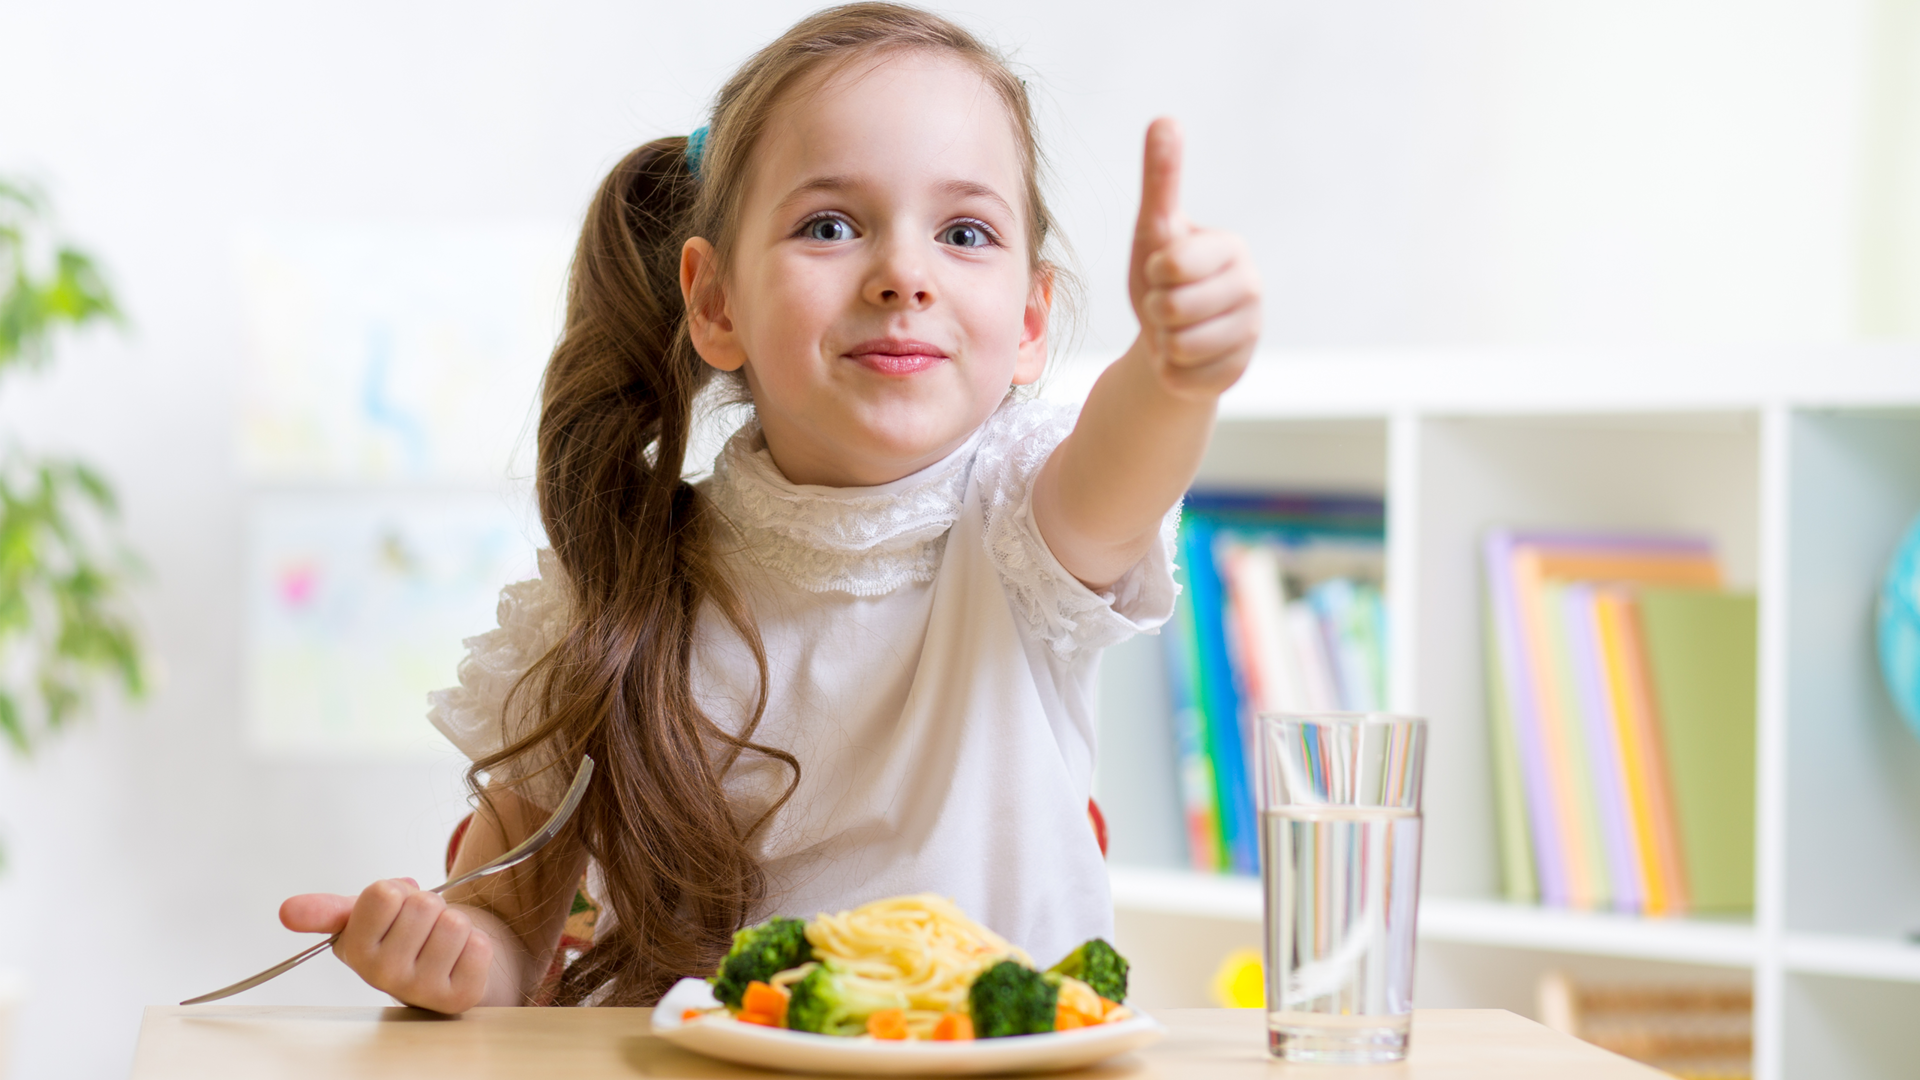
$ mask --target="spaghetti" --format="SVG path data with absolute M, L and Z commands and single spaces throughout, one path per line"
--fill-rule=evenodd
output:
M 822 914 L 807 925 L 806 936 L 819 959 L 832 965 L 866 990 L 892 998 L 905 1013 L 909 1032 L 916 1038 L 925 1038 L 944 1013 L 966 1011 L 969 989 L 978 974 L 1000 960 L 1012 958 L 1031 967 L 1028 954 L 966 916 L 953 902 L 933 894 L 888 898 L 834 915 Z

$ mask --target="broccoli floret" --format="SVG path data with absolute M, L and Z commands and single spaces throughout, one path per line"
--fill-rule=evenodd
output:
M 814 969 L 791 987 L 786 1016 L 787 1026 L 791 1029 L 829 1035 L 854 1036 L 865 1032 L 868 1018 L 874 1013 L 886 1008 L 903 1008 L 906 1002 L 898 995 L 865 989 L 830 960 Z
M 976 1037 L 985 1038 L 1047 1033 L 1054 1030 L 1058 988 L 1039 973 L 1015 961 L 1002 960 L 978 975 L 969 989 L 969 1007 Z
M 799 919 L 775 918 L 764 923 L 742 929 L 734 934 L 732 946 L 711 981 L 715 997 L 728 1007 L 738 1010 L 749 982 L 769 980 L 775 973 L 798 966 L 813 959 L 813 950 L 805 935 L 805 922 Z
M 1095 938 L 1087 941 L 1050 968 L 1048 972 L 1077 979 L 1087 984 L 1102 997 L 1115 1002 L 1125 1001 L 1129 969 L 1129 964 L 1105 939 Z

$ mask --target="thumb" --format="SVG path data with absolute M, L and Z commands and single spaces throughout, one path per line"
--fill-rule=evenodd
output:
M 289 930 L 314 933 L 336 933 L 344 928 L 355 903 L 355 898 L 336 894 L 317 893 L 297 895 L 286 900 L 279 909 L 280 922 Z
M 1142 194 L 1132 256 L 1135 273 L 1143 271 L 1146 258 L 1177 237 L 1184 229 L 1179 202 L 1183 139 L 1179 124 L 1169 116 L 1153 120 L 1147 132 L 1144 152 Z

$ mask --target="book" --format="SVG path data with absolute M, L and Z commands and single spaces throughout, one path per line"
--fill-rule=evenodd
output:
M 1612 904 L 1612 884 L 1602 836 L 1597 790 L 1580 711 L 1563 608 L 1563 585 L 1541 579 L 1535 553 L 1523 549 L 1518 559 L 1521 570 L 1522 619 L 1537 666 L 1537 710 L 1552 777 L 1568 883 L 1567 906 L 1592 911 Z
M 1594 585 L 1570 582 L 1560 589 L 1567 647 L 1570 656 L 1577 721 L 1584 744 L 1604 853 L 1612 908 L 1631 914 L 1645 909 L 1647 882 L 1631 811 L 1632 796 L 1628 788 L 1619 713 L 1606 673 L 1599 634 L 1598 600 Z
M 1218 872 L 1223 868 L 1216 792 L 1197 687 L 1197 643 L 1192 628 L 1194 614 L 1190 591 L 1183 591 L 1176 601 L 1174 614 L 1160 636 L 1170 696 L 1177 758 L 1176 781 L 1181 801 L 1189 866 L 1200 872 Z
M 1753 595 L 1695 589 L 1646 589 L 1638 596 L 1639 617 L 1667 763 L 1672 775 L 1674 807 L 1692 909 L 1699 911 L 1749 911 L 1753 906 L 1757 671 L 1757 606 Z
M 1184 585 L 1164 648 L 1175 720 L 1180 782 L 1191 864 L 1197 869 L 1255 873 L 1259 860 L 1252 729 L 1260 712 L 1340 708 L 1342 679 L 1383 693 L 1385 616 L 1377 582 L 1383 569 L 1384 504 L 1376 497 L 1193 492 L 1184 506 L 1177 548 Z M 1351 573 L 1369 576 L 1351 589 L 1333 584 L 1324 613 L 1309 594 Z
M 1185 515 L 1182 524 L 1188 582 L 1195 617 L 1193 622 L 1198 692 L 1206 750 L 1211 762 L 1222 869 L 1248 874 L 1258 871 L 1258 845 L 1248 746 L 1241 724 L 1242 698 L 1231 659 L 1228 635 L 1230 614 L 1216 556 L 1219 524 L 1204 513 Z
M 1618 704 L 1605 690 L 1593 632 L 1577 632 L 1577 649 L 1567 642 L 1567 624 L 1557 589 L 1567 582 L 1718 587 L 1720 574 L 1709 544 L 1694 538 L 1492 530 L 1483 542 L 1490 679 L 1499 692 L 1490 696 L 1495 785 L 1497 810 L 1502 814 L 1502 877 L 1509 895 L 1526 895 L 1522 880 L 1531 872 L 1542 903 L 1586 909 L 1615 904 L 1614 878 L 1635 875 L 1626 903 L 1645 905 L 1646 877 L 1627 854 L 1636 849 L 1629 833 L 1631 806 L 1651 797 L 1628 792 Z
M 1502 672 L 1502 652 L 1506 647 L 1495 604 L 1486 604 L 1483 614 L 1490 714 L 1490 748 L 1492 752 L 1496 826 L 1502 895 L 1512 903 L 1535 903 L 1541 896 L 1533 854 L 1533 838 L 1530 830 L 1518 750 L 1513 743 L 1514 727 L 1509 682 Z
M 1501 689 L 1491 719 L 1500 728 L 1490 742 L 1495 753 L 1494 772 L 1497 784 L 1518 792 L 1520 797 L 1497 804 L 1521 815 L 1503 826 L 1505 836 L 1526 838 L 1529 848 L 1523 855 L 1504 845 L 1502 874 L 1511 896 L 1533 891 L 1549 906 L 1566 906 L 1570 898 L 1566 859 L 1562 848 L 1559 804 L 1552 794 L 1538 715 L 1535 666 L 1525 640 L 1517 578 L 1513 571 L 1519 538 L 1505 529 L 1488 532 L 1483 545 L 1484 581 L 1488 596 L 1489 669 L 1491 681 Z M 1535 876 L 1536 890 L 1527 890 L 1517 884 L 1529 871 Z
M 1309 600 L 1290 600 L 1285 610 L 1285 627 L 1289 652 L 1294 661 L 1294 669 L 1300 676 L 1299 711 L 1336 711 L 1342 707 L 1333 668 L 1333 662 L 1328 654 L 1326 638 L 1318 614 Z
M 1671 787 L 1645 667 L 1644 648 L 1640 638 L 1636 597 L 1629 589 L 1602 586 L 1595 594 L 1597 634 L 1606 676 L 1617 719 L 1622 749 L 1622 768 L 1632 826 L 1637 838 L 1645 891 L 1645 915 L 1680 914 L 1688 909 L 1687 889 L 1672 811 Z
M 1340 708 L 1349 711 L 1376 711 L 1385 707 L 1383 634 L 1378 626 L 1378 591 L 1350 578 L 1333 578 L 1314 586 L 1307 596 L 1312 609 L 1319 620 L 1326 644 L 1326 652 Z

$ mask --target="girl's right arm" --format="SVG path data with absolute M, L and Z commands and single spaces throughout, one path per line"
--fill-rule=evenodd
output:
M 584 852 L 562 837 L 526 864 L 469 884 L 445 898 L 422 889 L 412 879 L 388 879 L 370 885 L 357 897 L 313 893 L 292 897 L 281 906 L 281 920 L 287 928 L 301 932 L 342 933 L 334 953 L 367 982 L 406 1004 L 453 1014 L 478 1005 L 524 1005 L 546 974 L 587 860 Z M 453 877 L 485 864 L 539 827 L 547 814 L 511 793 L 497 793 L 477 811 L 454 861 Z

